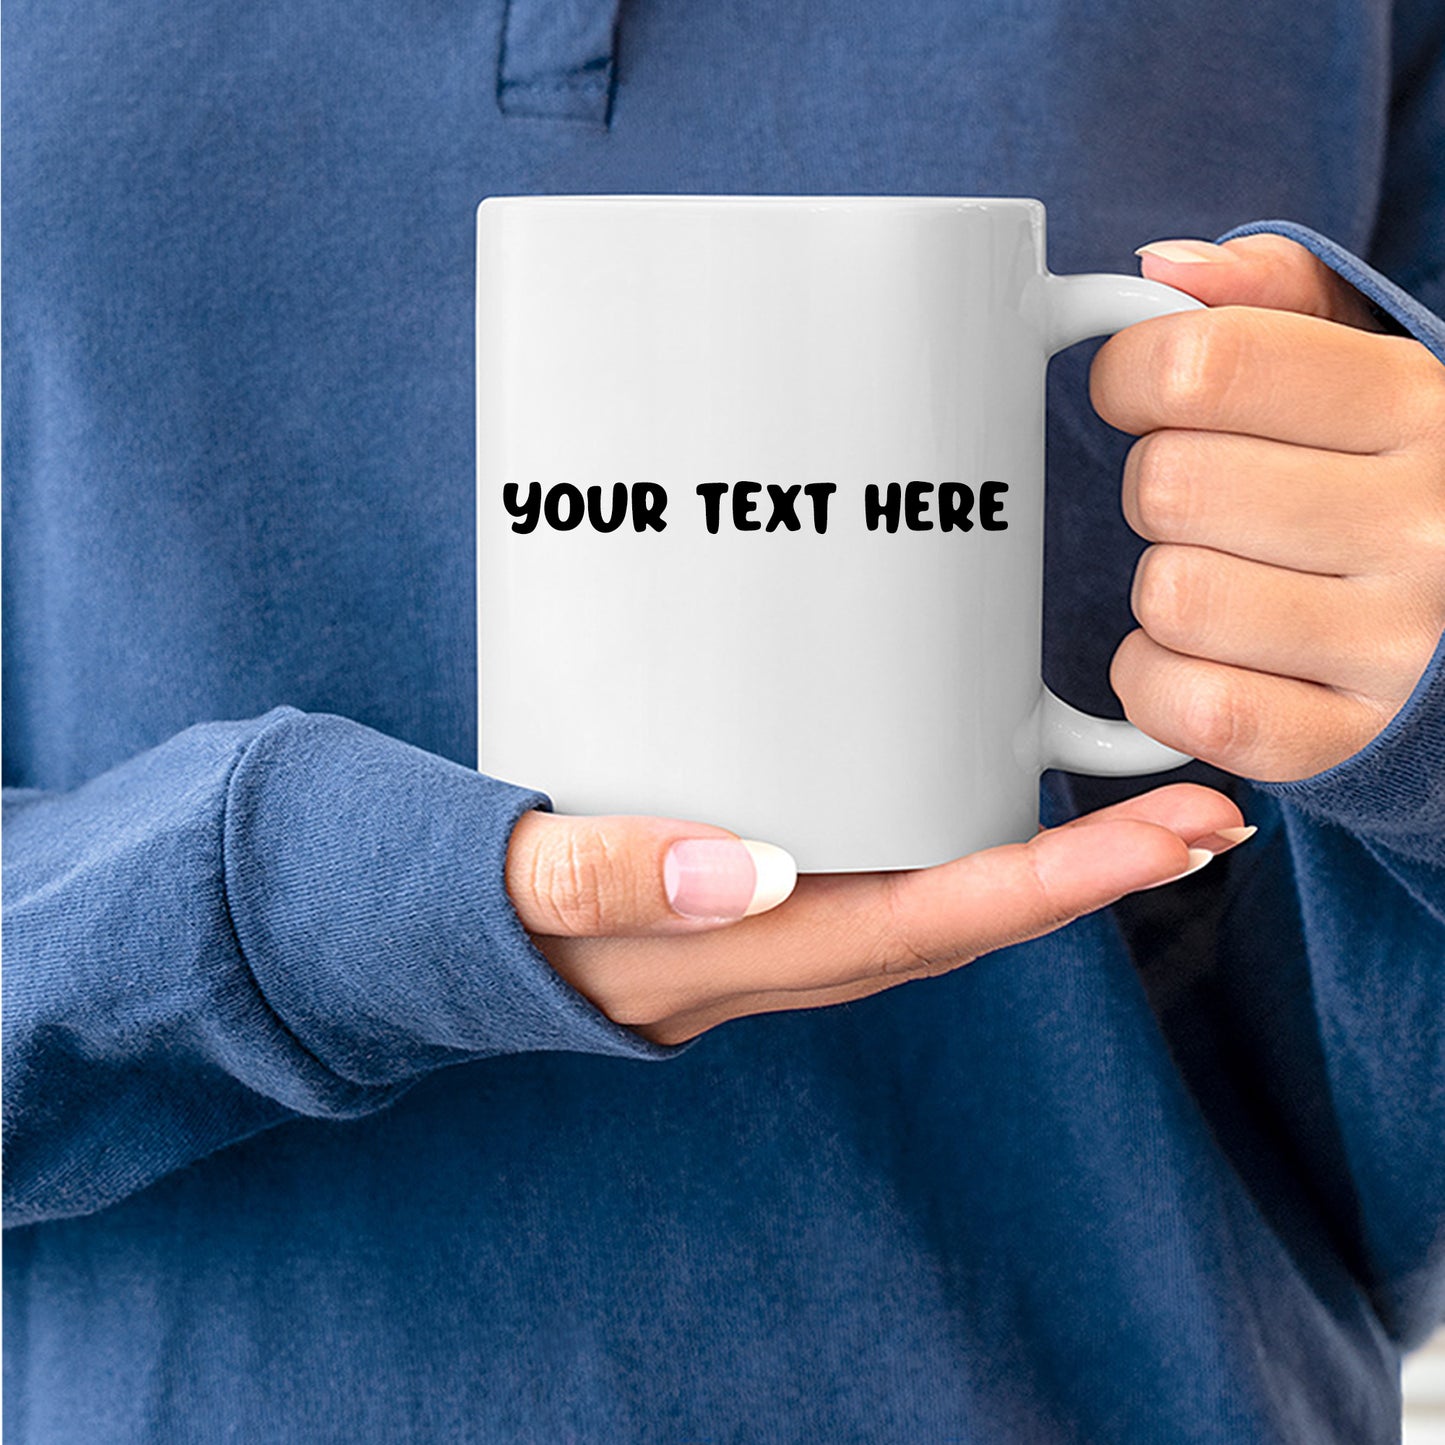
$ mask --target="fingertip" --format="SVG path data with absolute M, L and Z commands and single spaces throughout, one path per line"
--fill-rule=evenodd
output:
M 667 848 L 663 862 L 663 888 L 673 914 L 695 923 L 727 924 L 775 908 L 790 895 L 797 882 L 797 863 L 785 849 L 769 843 L 726 835 L 718 837 L 677 839 Z
M 518 822 L 507 850 L 505 884 L 522 924 L 532 933 L 552 936 L 633 937 L 705 930 L 742 919 L 754 898 L 759 872 L 750 852 L 734 834 L 713 825 L 638 815 L 537 814 Z
M 1366 329 L 1377 329 L 1366 302 L 1355 289 L 1306 247 L 1287 237 L 1271 232 L 1259 232 L 1220 243 L 1189 239 L 1160 240 L 1138 248 L 1142 276 L 1180 289 L 1211 306 L 1241 305 L 1310 315 Z
M 1216 855 L 1207 848 L 1191 847 L 1188 851 L 1188 861 L 1187 866 L 1174 875 L 1147 885 L 1142 891 L 1169 885 L 1198 872 L 1212 862 Z
M 1169 285 L 1209 305 L 1220 304 L 1234 297 L 1244 279 L 1239 262 L 1244 259 L 1228 246 L 1198 239 L 1169 239 L 1152 242 L 1138 248 L 1134 254 L 1140 258 L 1140 273 L 1147 279 Z
M 1141 257 L 1141 268 L 1145 269 L 1162 264 L 1174 266 L 1198 265 L 1230 261 L 1235 258 L 1227 246 L 1196 239 L 1167 239 L 1148 243 L 1136 249 L 1134 255 Z
M 1237 804 L 1224 793 L 1199 783 L 1181 782 L 1165 785 L 1130 797 L 1092 813 L 1085 814 L 1062 825 L 1063 829 L 1092 829 L 1106 823 L 1128 820 L 1155 825 L 1193 844 L 1210 835 L 1225 835 L 1241 826 L 1244 821 Z
M 1180 877 L 1191 865 L 1188 843 L 1168 827 L 1144 819 L 1121 817 L 1102 819 L 1086 827 L 1054 829 L 1028 845 L 1040 849 L 1034 864 L 1051 895 L 1069 901 L 1073 912 L 1081 914 L 1103 906 L 1126 895 Z
M 1251 825 L 1218 827 L 1208 834 L 1192 839 L 1192 848 L 1207 850 L 1214 856 L 1230 851 L 1248 841 L 1258 832 L 1257 826 Z

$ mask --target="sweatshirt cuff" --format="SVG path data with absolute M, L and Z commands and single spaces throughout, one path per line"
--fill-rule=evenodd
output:
M 490 778 L 339 717 L 280 708 L 268 715 L 230 777 L 225 827 L 226 892 L 238 945 L 258 988 L 284 1028 L 319 1062 L 340 1078 L 364 1086 L 393 1085 L 450 1062 L 529 1051 L 570 1051 L 646 1059 L 669 1058 L 681 1049 L 656 1045 L 611 1020 L 553 971 L 522 926 L 504 886 L 504 864 L 512 827 L 525 810 L 552 807 L 545 794 Z
M 1257 790 L 1289 802 L 1304 811 L 1392 849 L 1398 854 L 1439 866 L 1445 865 L 1445 642 L 1443 638 L 1425 672 L 1395 719 L 1363 749 L 1338 765 L 1306 779 L 1284 783 L 1253 783 Z M 1387 318 L 1445 363 L 1445 322 L 1388 279 L 1335 242 L 1308 227 L 1289 221 L 1268 220 L 1237 227 L 1219 238 L 1221 242 L 1250 234 L 1277 233 L 1307 248 L 1369 300 Z
M 1279 783 L 1253 782 L 1253 788 L 1299 807 L 1304 812 L 1392 849 L 1397 854 L 1437 866 L 1445 866 L 1445 643 L 1443 639 L 1424 675 L 1402 709 L 1385 729 L 1360 751 L 1330 769 L 1301 780 Z

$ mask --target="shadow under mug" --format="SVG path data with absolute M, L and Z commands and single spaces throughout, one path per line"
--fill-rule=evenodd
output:
M 649 814 L 703 821 L 788 848 L 804 872 L 924 867 L 1035 833 L 1041 770 L 1131 775 L 1173 768 L 1188 759 L 1125 723 L 1089 717 L 1057 699 L 1040 682 L 1043 570 L 1045 375 L 1049 356 L 1076 341 L 1199 304 L 1173 289 L 1132 276 L 1049 274 L 1043 204 L 1029 199 L 821 197 L 584 196 L 486 199 L 477 212 L 477 564 L 480 770 L 545 791 L 560 812 Z

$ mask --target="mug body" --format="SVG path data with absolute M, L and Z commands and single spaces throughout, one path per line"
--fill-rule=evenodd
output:
M 1045 271 L 1043 206 L 1032 200 L 900 198 L 556 197 L 490 199 L 479 207 L 477 353 L 479 765 L 484 772 L 541 789 L 566 813 L 643 813 L 704 821 L 786 847 L 806 872 L 920 867 L 1033 834 L 1037 824 L 1037 758 L 1022 745 L 1040 697 L 1045 343 L 1038 294 Z

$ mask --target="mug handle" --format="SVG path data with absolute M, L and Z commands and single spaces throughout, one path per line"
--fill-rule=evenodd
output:
M 1029 729 L 1032 755 L 1039 769 L 1056 768 L 1087 775 L 1136 775 L 1170 770 L 1192 760 L 1190 755 L 1160 743 L 1126 721 L 1100 719 L 1072 707 L 1043 686 Z M 1049 355 L 1088 338 L 1110 334 L 1136 322 L 1186 310 L 1203 309 L 1203 303 L 1171 287 L 1142 278 L 1102 273 L 1045 276 L 1045 343 Z

